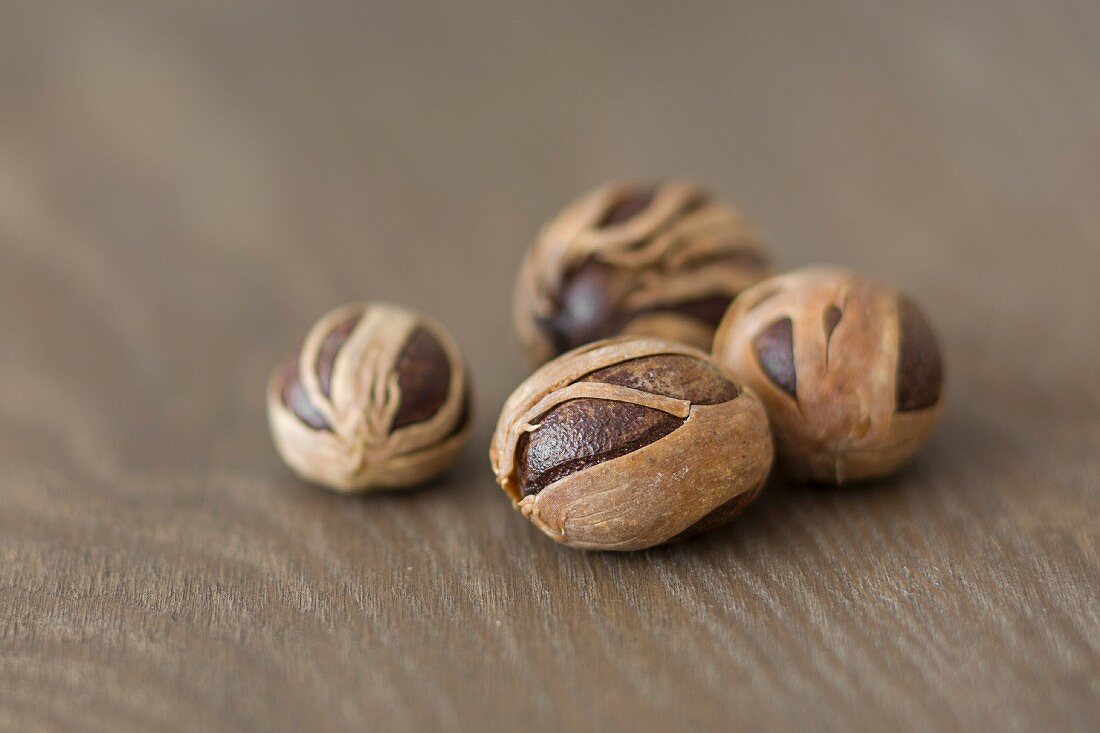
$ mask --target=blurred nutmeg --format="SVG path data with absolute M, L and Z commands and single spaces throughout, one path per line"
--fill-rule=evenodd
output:
M 665 338 L 708 350 L 719 320 L 734 296 L 769 274 L 766 258 L 753 231 L 737 211 L 712 199 L 695 185 L 673 181 L 650 187 L 621 183 L 606 185 L 575 201 L 544 226 L 521 266 L 515 294 L 515 325 L 528 359 L 535 365 L 580 345 L 620 333 Z
M 451 336 L 434 321 L 392 304 L 355 303 L 332 310 L 312 327 L 300 351 L 273 373 L 268 386 L 267 398 L 270 426 L 276 447 L 287 464 L 302 478 L 339 491 L 349 492 L 411 486 L 433 477 L 453 462 L 468 437 L 469 415 L 467 372 L 461 355 Z
M 766 415 L 757 397 L 741 388 L 712 363 L 704 352 L 665 340 L 618 338 L 587 345 L 549 362 L 523 382 L 505 403 L 491 446 L 490 459 L 498 482 L 520 511 L 552 539 L 577 548 L 611 550 L 641 549 L 711 529 L 731 518 L 755 498 L 771 469 L 773 450 Z
M 943 408 L 943 369 L 936 337 L 917 305 L 893 287 L 838 269 L 812 268 L 769 279 L 742 294 L 731 307 L 716 332 L 713 357 L 758 394 L 766 406 L 773 429 L 779 464 L 794 477 L 832 484 L 887 475 L 909 460 L 929 437 Z

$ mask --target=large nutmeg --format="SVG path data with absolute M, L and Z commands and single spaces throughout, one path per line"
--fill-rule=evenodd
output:
M 769 279 L 742 294 L 730 308 L 716 333 L 713 357 L 758 394 L 766 406 L 773 428 L 780 465 L 794 477 L 834 484 L 890 474 L 911 458 L 928 438 L 942 412 L 943 367 L 935 335 L 916 304 L 893 287 L 838 269 L 812 268 Z
M 497 481 L 520 511 L 552 539 L 574 547 L 609 550 L 641 549 L 714 528 L 732 517 L 754 499 L 766 480 L 774 455 L 764 408 L 753 394 L 742 389 L 711 363 L 706 354 L 693 348 L 663 340 L 619 338 L 587 345 L 549 362 L 521 384 L 504 405 L 489 454 Z
M 312 327 L 300 351 L 273 373 L 268 385 L 267 400 L 271 431 L 278 451 L 287 464 L 304 479 L 341 491 L 413 486 L 435 476 L 453 462 L 468 437 L 469 415 L 467 372 L 461 354 L 450 335 L 435 322 L 393 304 L 355 303 L 332 310 Z
M 766 259 L 753 231 L 738 213 L 691 184 L 674 181 L 651 187 L 620 183 L 603 186 L 569 205 L 543 228 L 523 263 L 516 286 L 514 315 L 517 332 L 529 360 L 535 365 L 583 344 L 619 334 L 642 335 L 670 339 L 708 350 L 715 328 L 733 297 L 769 274 Z

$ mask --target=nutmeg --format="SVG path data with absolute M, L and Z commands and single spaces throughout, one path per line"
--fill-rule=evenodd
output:
M 715 326 L 735 296 L 770 273 L 757 236 L 738 212 L 712 199 L 695 185 L 673 181 L 651 187 L 622 183 L 605 185 L 569 205 L 543 228 L 523 262 L 516 288 L 514 317 L 517 332 L 529 360 L 536 365 L 580 345 L 621 333 L 666 338 L 709 350 Z
M 302 478 L 342 492 L 412 486 L 433 477 L 454 461 L 469 435 L 468 377 L 460 351 L 448 333 L 437 323 L 403 308 L 389 304 L 355 303 L 332 310 L 311 328 L 300 351 L 271 375 L 267 396 L 270 426 L 276 447 L 286 463 Z
M 517 388 L 505 404 L 491 445 L 490 458 L 497 480 L 518 510 L 552 539 L 574 547 L 611 550 L 642 549 L 713 528 L 728 520 L 754 499 L 766 480 L 774 455 L 764 408 L 751 392 L 743 390 L 697 349 L 663 340 L 618 338 L 583 346 L 544 365 Z
M 909 460 L 929 437 L 943 408 L 943 367 L 935 334 L 918 307 L 895 288 L 840 269 L 812 268 L 769 279 L 743 293 L 730 308 L 716 332 L 713 357 L 758 394 L 766 406 L 773 429 L 779 464 L 794 477 L 832 484 L 887 475 Z

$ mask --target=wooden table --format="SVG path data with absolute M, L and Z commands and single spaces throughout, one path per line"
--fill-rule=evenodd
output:
M 4 6 L 0 49 L 0 729 L 16 731 L 565 730 L 1096 730 L 1100 701 L 1100 5 L 1090 0 L 944 0 L 929 3 L 786 0 L 755 4 L 436 2 L 56 2 L 17 0 Z M 699 541 L 632 555 L 582 553 L 553 545 L 516 514 L 492 481 L 485 450 L 498 408 L 525 372 L 510 330 L 510 287 L 520 256 L 541 221 L 574 196 L 604 179 L 672 176 L 695 178 L 740 205 L 765 231 L 780 267 L 833 261 L 900 282 L 921 300 L 943 336 L 952 404 L 927 451 L 896 480 L 832 491 L 776 483 L 734 524 Z M 415 493 L 345 498 L 300 484 L 280 463 L 268 441 L 263 404 L 265 376 L 328 306 L 360 297 L 398 301 L 440 316 L 466 348 L 478 385 L 473 444 L 446 479 Z

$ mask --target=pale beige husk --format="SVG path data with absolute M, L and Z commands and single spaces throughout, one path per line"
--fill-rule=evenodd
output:
M 519 511 L 552 539 L 577 548 L 607 550 L 636 550 L 661 544 L 681 534 L 715 509 L 738 496 L 757 494 L 767 477 L 773 460 L 773 447 L 765 413 L 759 400 L 748 389 L 723 404 L 702 405 L 609 384 L 576 381 L 596 370 L 636 358 L 667 354 L 685 355 L 709 361 L 705 354 L 694 348 L 662 340 L 621 338 L 602 341 L 579 348 L 550 362 L 522 383 L 505 404 L 490 449 L 490 458 L 497 481 Z M 558 404 L 580 397 L 623 401 L 658 409 L 685 419 L 683 426 L 632 453 L 577 471 L 545 487 L 533 496 L 521 497 L 514 464 L 521 434 L 539 430 L 539 418 Z
M 739 212 L 723 203 L 709 200 L 697 209 L 683 214 L 683 205 L 704 195 L 696 185 L 672 180 L 659 186 L 649 207 L 629 220 L 602 228 L 597 225 L 614 205 L 639 187 L 636 183 L 610 183 L 573 202 L 543 227 L 523 262 L 517 281 L 514 303 L 515 327 L 530 363 L 539 365 L 554 355 L 552 344 L 537 324 L 553 315 L 565 275 L 589 257 L 633 273 L 625 292 L 614 294 L 625 312 L 643 311 L 713 295 L 733 297 L 771 273 L 766 266 L 728 263 L 694 268 L 693 264 L 722 253 L 748 252 L 764 258 L 758 235 Z M 708 351 L 714 329 L 693 318 L 677 313 L 642 313 L 623 327 L 622 333 L 673 339 Z
M 898 291 L 891 286 L 863 278 L 845 269 L 810 268 L 767 280 L 742 294 L 729 309 L 715 334 L 714 359 L 758 393 L 766 408 L 773 428 L 779 464 L 794 477 L 835 484 L 890 474 L 910 459 L 928 439 L 941 414 L 944 398 L 926 410 L 897 412 L 896 403 L 899 346 Z M 770 380 L 758 361 L 752 341 L 765 329 L 784 317 L 792 320 L 797 400 Z M 829 340 L 824 325 L 825 312 L 832 305 L 844 313 Z
M 277 450 L 286 463 L 303 479 L 343 492 L 356 492 L 376 488 L 396 488 L 417 485 L 439 473 L 455 460 L 469 435 L 469 420 L 456 432 L 466 398 L 467 378 L 465 363 L 455 342 L 438 323 L 398 306 L 378 303 L 352 303 L 329 312 L 312 327 L 301 350 L 299 366 L 303 388 L 333 430 L 317 430 L 303 423 L 282 401 L 281 369 L 275 370 L 268 382 L 267 399 L 270 426 Z M 446 401 L 432 418 L 394 430 L 390 427 L 403 398 L 394 365 L 413 332 L 421 327 L 437 338 L 450 364 L 450 380 Z M 362 315 L 344 344 L 333 365 L 331 399 L 324 395 L 314 368 L 320 348 L 333 328 L 349 319 Z

